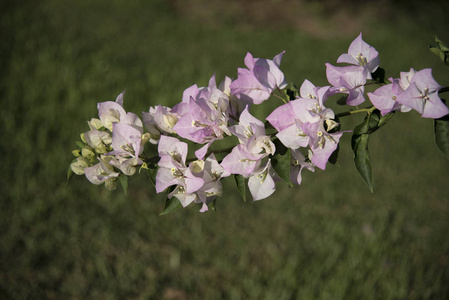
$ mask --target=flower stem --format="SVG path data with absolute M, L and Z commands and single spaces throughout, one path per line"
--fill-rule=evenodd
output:
M 272 95 L 280 99 L 286 104 L 288 103 L 284 98 L 274 93 L 272 93 Z
M 343 113 L 336 114 L 336 117 L 342 117 L 351 115 L 361 113 L 370 113 L 372 112 L 377 108 L 373 106 L 372 107 L 360 109 L 352 110 L 345 112 L 341 112 Z

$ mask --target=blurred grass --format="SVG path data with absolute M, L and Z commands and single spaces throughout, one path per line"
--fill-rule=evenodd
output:
M 338 33 L 340 18 L 332 19 L 332 13 L 322 8 L 334 1 L 324 1 L 321 5 L 304 2 L 303 7 L 317 14 L 313 31 L 296 27 L 297 23 L 266 21 L 256 12 L 241 22 L 236 12 L 224 13 L 224 17 L 207 21 L 193 8 L 186 15 L 178 1 L 49 1 L 5 1 L 1 3 L 0 117 L 2 166 L 0 196 L 0 299 L 391 299 L 447 299 L 449 295 L 449 248 L 447 215 L 449 210 L 448 162 L 434 145 L 431 120 L 420 119 L 414 112 L 397 116 L 371 140 L 375 193 L 371 194 L 355 170 L 349 148 L 350 135 L 343 136 L 339 167 L 329 166 L 325 172 L 305 173 L 302 187 L 291 189 L 281 185 L 273 197 L 256 203 L 243 203 L 229 180 L 224 196 L 217 203 L 218 213 L 199 214 L 194 206 L 163 217 L 157 217 L 163 206 L 163 196 L 157 195 L 144 174 L 131 178 L 128 196 L 89 184 L 84 177 L 76 177 L 65 186 L 67 167 L 72 158 L 71 151 L 80 132 L 87 130 L 86 121 L 96 116 L 96 102 L 112 100 L 126 88 L 125 109 L 138 113 L 158 104 L 173 105 L 179 101 L 183 90 L 194 83 L 204 87 L 215 71 L 219 81 L 226 75 L 235 76 L 248 50 L 258 57 L 270 58 L 286 49 L 282 67 L 288 79 L 299 84 L 306 78 L 318 85 L 326 85 L 324 62 L 334 63 L 361 30 L 365 40 L 380 52 L 382 65 L 391 77 L 409 69 L 431 67 L 438 82 L 449 86 L 448 70 L 426 48 L 434 33 L 448 42 L 447 24 L 442 16 L 447 4 L 419 7 L 410 2 L 394 2 L 383 16 L 372 13 L 368 19 L 354 19 L 350 28 Z M 208 6 L 212 17 L 225 8 L 219 0 Z M 278 104 L 275 99 L 257 112 L 262 117 Z M 347 129 L 360 120 L 344 120 Z M 289 21 L 297 11 L 285 9 Z M 355 11 L 348 7 L 347 22 Z M 265 1 L 282 5 L 290 2 Z

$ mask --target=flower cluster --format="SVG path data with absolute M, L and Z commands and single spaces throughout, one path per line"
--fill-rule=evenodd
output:
M 364 42 L 361 33 L 349 46 L 348 52 L 338 57 L 337 62 L 350 65 L 336 66 L 326 63 L 326 74 L 329 85 L 320 87 L 305 79 L 299 89 L 288 88 L 286 79 L 280 67 L 284 51 L 270 59 L 254 58 L 249 52 L 243 60 L 247 68 L 238 68 L 236 80 L 226 77 L 218 86 L 213 75 L 207 87 L 191 86 L 184 91 L 181 101 L 172 108 L 160 105 L 149 108 L 149 112 L 143 112 L 141 120 L 136 114 L 124 111 L 122 92 L 115 101 L 98 103 L 98 117 L 88 122 L 90 130 L 81 135 L 81 141 L 77 143 L 78 149 L 73 151 L 75 158 L 71 164 L 71 171 L 78 175 L 84 174 L 91 183 L 98 184 L 105 183 L 106 189 L 115 190 L 119 176 L 132 176 L 138 168 L 151 169 L 155 172 L 155 186 L 157 194 L 166 191 L 168 199 L 176 198 L 181 206 L 185 207 L 192 203 L 201 203 L 201 212 L 207 211 L 214 200 L 223 194 L 221 180 L 232 175 L 237 182 L 244 182 L 238 189 L 245 189 L 246 184 L 254 201 L 269 197 L 276 189 L 276 182 L 283 181 L 299 185 L 302 181 L 302 169 L 313 171 L 317 168 L 324 170 L 332 155 L 338 147 L 340 139 L 345 131 L 340 130 L 339 115 L 326 105 L 333 95 L 343 94 L 349 107 L 360 105 L 366 101 L 365 90 L 366 85 L 380 85 L 376 90 L 366 93 L 373 106 L 358 111 L 367 112 L 367 116 L 377 110 L 383 116 L 399 111 L 407 112 L 413 109 L 426 118 L 437 119 L 449 114 L 449 109 L 439 97 L 439 91 L 443 88 L 432 77 L 431 68 L 418 71 L 401 72 L 399 78 L 389 78 L 387 82 L 378 78 L 380 59 L 376 49 Z M 268 115 L 265 123 L 252 115 L 249 109 L 270 99 L 274 95 L 285 102 Z M 212 150 L 212 143 L 229 137 L 238 142 L 231 147 L 224 149 Z M 144 150 L 145 144 L 158 149 L 154 158 L 148 158 Z M 194 150 L 194 157 L 188 157 L 189 148 Z
M 430 118 L 437 119 L 448 114 L 449 110 L 439 97 L 438 92 L 442 87 L 433 78 L 431 69 L 424 69 L 418 72 L 411 68 L 409 72 L 401 72 L 400 78 L 389 78 L 390 83 L 386 85 L 382 86 L 372 93 L 368 93 L 368 96 L 374 106 L 384 115 L 393 111 L 407 112 L 413 109 L 420 113 L 425 118 Z M 331 91 L 334 93 L 347 93 L 348 97 L 346 103 L 352 106 L 359 105 L 365 101 L 364 92 L 364 87 L 368 79 L 372 79 L 371 74 L 378 69 L 380 61 L 376 50 L 362 40 L 362 33 L 351 43 L 347 54 L 343 54 L 338 58 L 337 63 L 347 63 L 355 66 L 336 67 L 326 63 L 326 74 L 329 82 L 332 86 Z
M 71 163 L 71 168 L 75 174 L 80 175 L 85 174 L 88 180 L 94 184 L 100 184 L 105 183 L 106 188 L 114 190 L 117 184 L 116 181 L 120 174 L 130 176 L 135 174 L 137 167 L 144 164 L 140 157 L 143 151 L 143 146 L 148 140 L 151 134 L 147 133 L 143 134 L 143 126 L 142 122 L 136 114 L 124 111 L 123 104 L 124 91 L 117 98 L 115 102 L 110 101 L 99 103 L 98 106 L 99 118 L 93 118 L 88 123 L 90 130 L 80 135 L 82 142 L 78 142 L 79 149 L 72 152 L 77 158 Z

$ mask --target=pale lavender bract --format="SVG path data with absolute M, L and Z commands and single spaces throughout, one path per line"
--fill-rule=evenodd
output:
M 245 64 L 248 69 L 238 68 L 238 78 L 230 84 L 231 93 L 246 104 L 259 104 L 268 99 L 273 91 L 277 88 L 282 89 L 287 86 L 284 75 L 280 69 L 280 64 L 284 51 L 275 56 L 272 60 L 257 58 L 255 58 L 248 52 L 245 58 Z

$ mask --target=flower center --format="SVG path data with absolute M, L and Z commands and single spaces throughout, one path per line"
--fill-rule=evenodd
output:
M 184 176 L 184 174 L 180 170 L 176 168 L 172 168 L 171 171 L 172 175 L 177 178 L 180 178 Z
M 361 66 L 366 66 L 367 64 L 367 59 L 362 53 L 358 53 L 357 57 L 356 58 L 356 59 Z

